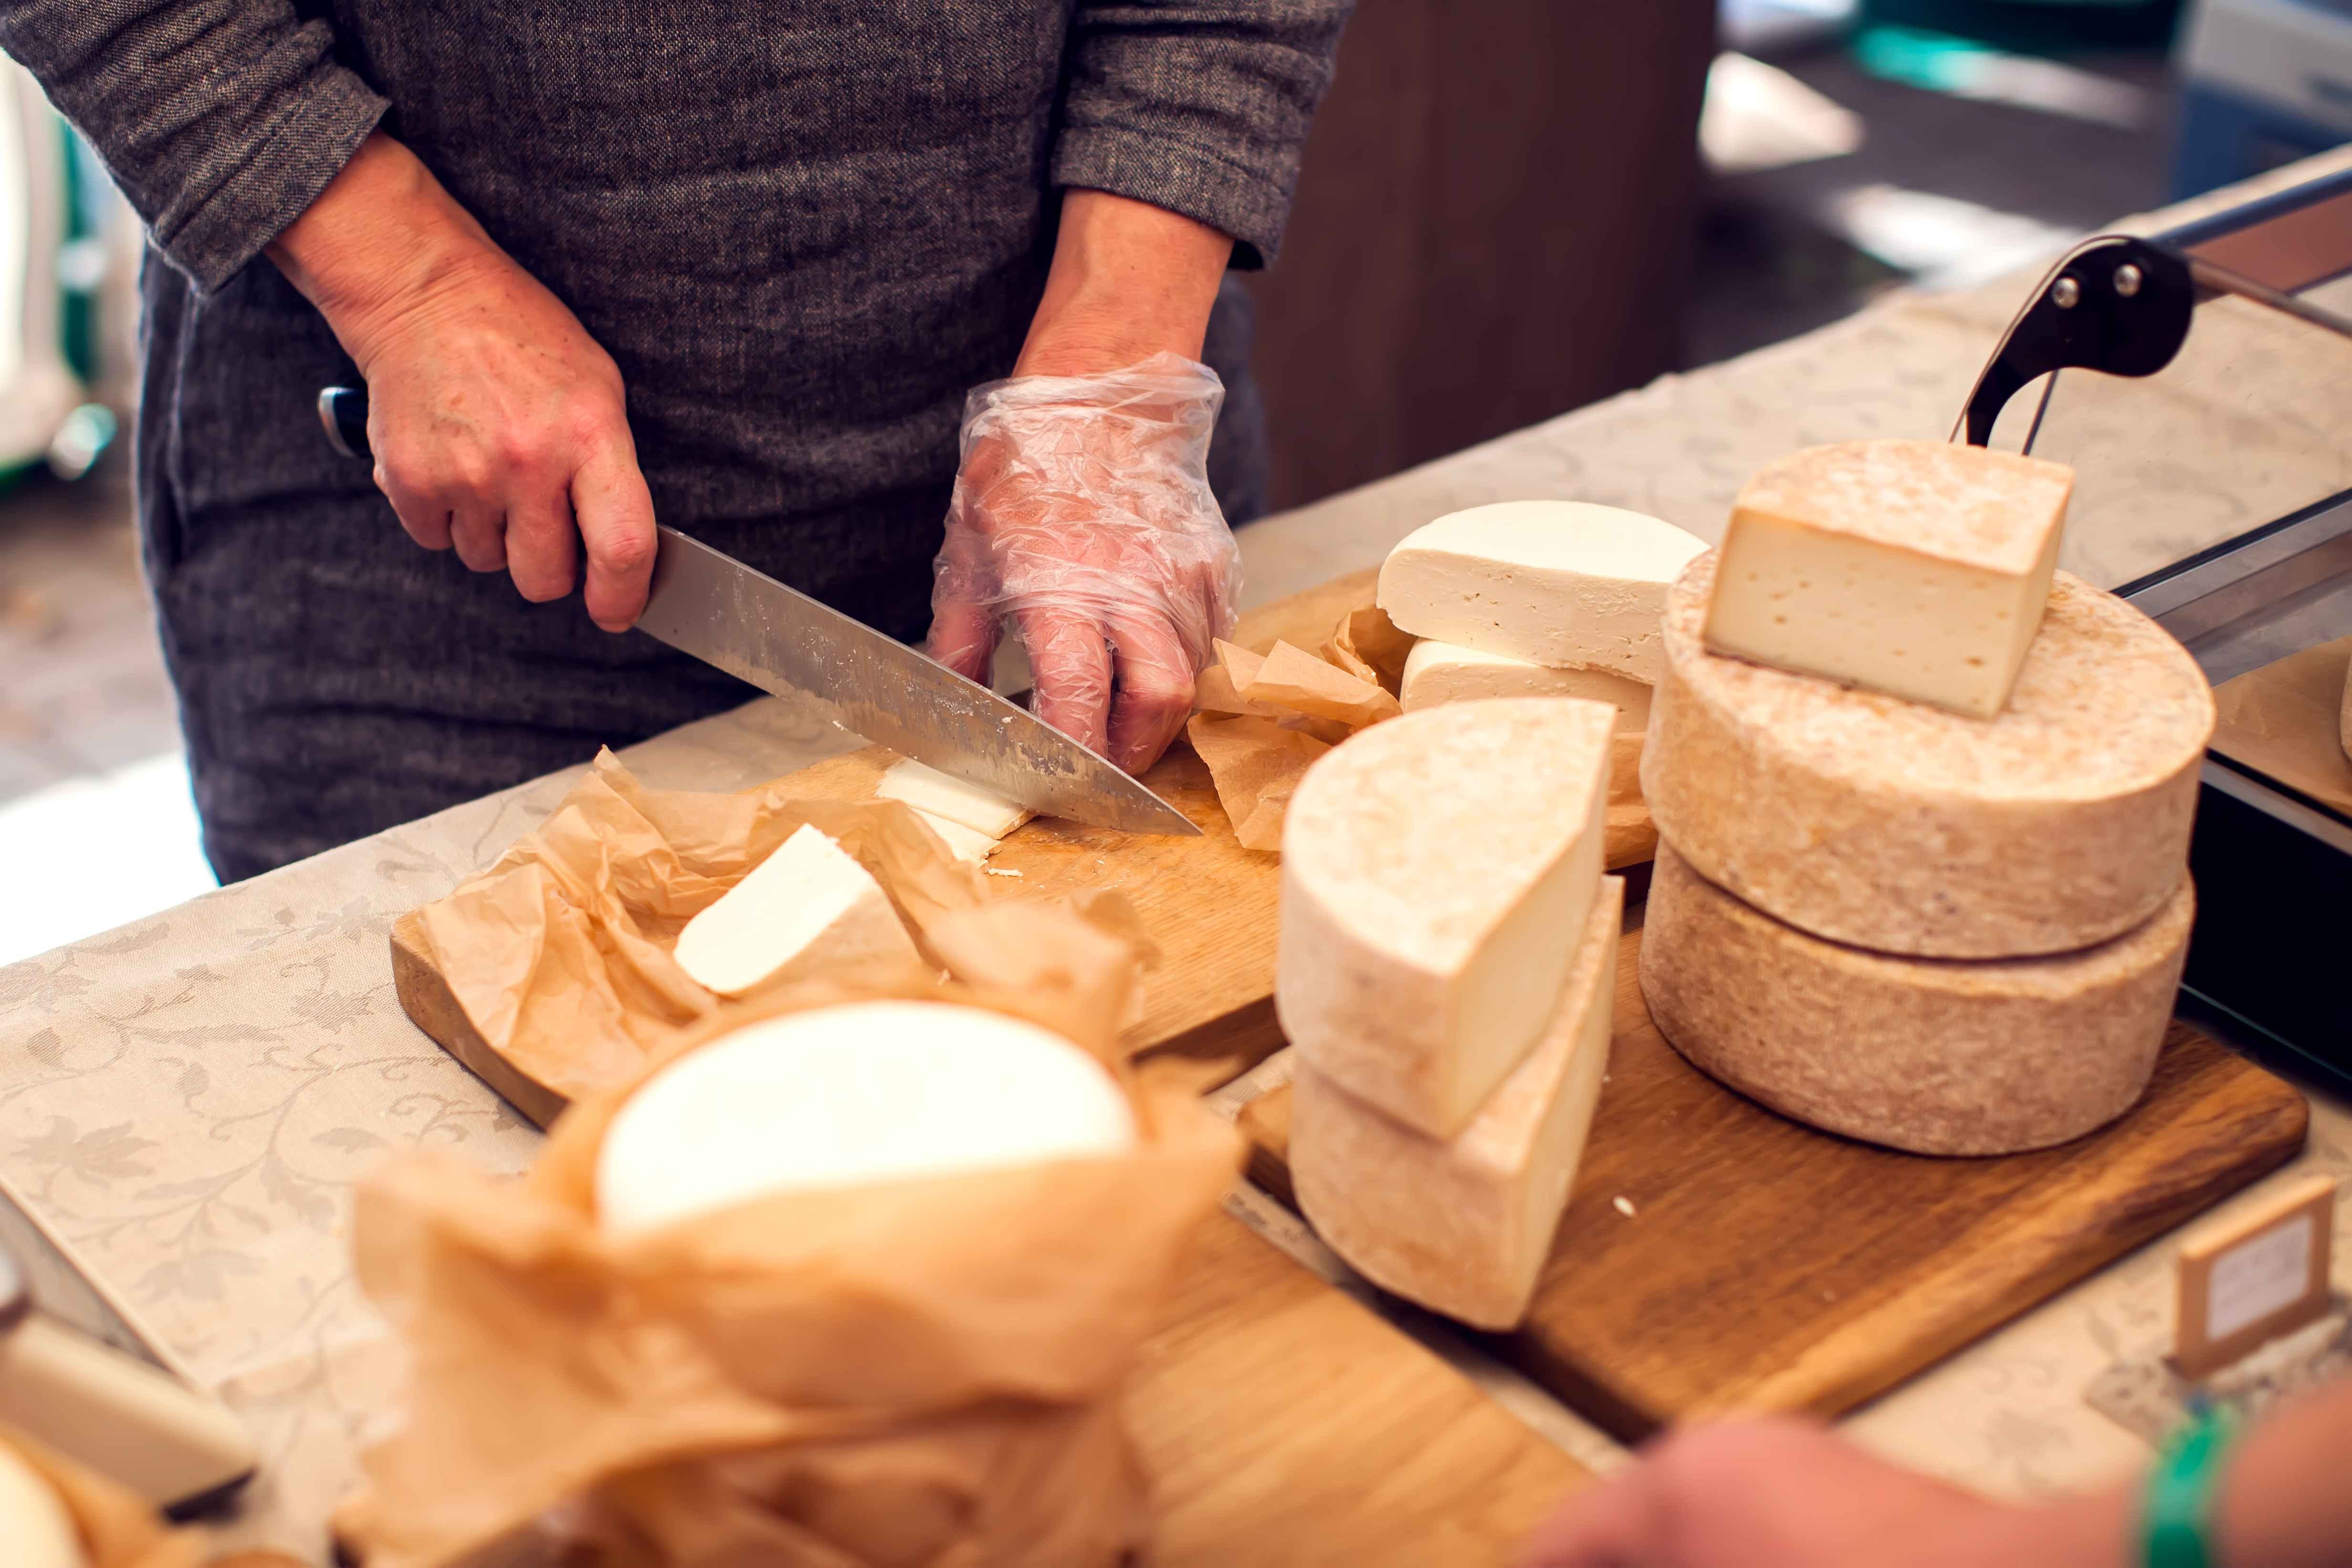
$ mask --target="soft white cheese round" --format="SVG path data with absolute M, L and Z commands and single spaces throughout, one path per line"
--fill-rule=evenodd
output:
M 10 1447 L 0 1443 L 0 1563 L 9 1568 L 85 1568 L 86 1561 L 77 1528 L 53 1487 Z
M 642 1085 L 612 1120 L 599 1155 L 595 1184 L 600 1222 L 614 1233 L 635 1233 L 781 1192 L 821 1190 L 1119 1153 L 1137 1138 L 1129 1102 L 1108 1071 L 1077 1046 L 1041 1027 L 982 1009 L 930 1002 L 876 1001 L 814 1009 L 751 1025 L 681 1059 Z

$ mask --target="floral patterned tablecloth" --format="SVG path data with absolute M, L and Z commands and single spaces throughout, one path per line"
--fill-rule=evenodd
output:
M 348 1274 L 352 1184 L 390 1150 L 451 1147 L 499 1172 L 520 1168 L 539 1135 L 404 1019 L 393 991 L 386 937 L 397 915 L 443 894 L 545 816 L 577 775 L 562 774 L 438 814 L 0 971 L 0 1172 L 28 1197 L 44 1222 L 72 1241 L 257 1432 L 265 1467 L 225 1538 L 326 1560 L 325 1521 L 373 1422 L 389 1419 L 397 1348 Z M 1877 434 L 1942 436 L 1959 397 L 2031 280 L 2014 278 L 1962 295 L 1895 297 L 1841 324 L 1724 365 L 1678 377 L 1244 530 L 1247 600 L 1256 603 L 1377 562 L 1397 537 L 1444 511 L 1491 499 L 1558 496 L 1634 507 L 1715 538 L 1737 486 L 1759 464 L 1803 444 Z M 2144 1458 L 2139 1442 L 2083 1405 L 2083 1385 L 2117 1357 L 2169 1335 L 2169 1250 L 2158 1241 L 1848 1419 L 1846 1429 L 1882 1451 L 2000 1495 L 2030 1495 L 2100 1480 Z M 856 741 L 794 705 L 765 699 L 633 748 L 630 765 L 659 787 L 737 789 L 849 748 Z M 2316 1096 L 2311 1149 L 2298 1167 L 2352 1172 L 2352 1110 Z M 1610 1461 L 1607 1441 L 1570 1418 L 1538 1422 L 1590 1460 Z M 1543 1404 L 1522 1387 L 1505 1391 L 1515 1409 Z

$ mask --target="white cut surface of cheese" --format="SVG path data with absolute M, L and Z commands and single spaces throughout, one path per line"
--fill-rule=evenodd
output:
M 1657 680 L 1659 620 L 1668 586 L 1688 560 L 1707 548 L 1703 540 L 1663 520 L 1614 507 L 1565 501 L 1520 501 L 1479 507 L 1444 516 L 1410 534 L 1391 551 L 1381 570 L 1376 601 L 1400 628 L 1417 636 L 1545 665 L 1607 670 L 1648 685 Z
M 945 819 L 999 841 L 1029 820 L 1034 812 L 979 787 L 940 772 L 911 758 L 902 758 L 886 770 L 876 789 L 879 798 L 901 801 L 931 817 Z
M 956 859 L 973 864 L 982 864 L 1000 846 L 1000 839 L 960 822 L 918 809 L 917 813 L 928 827 L 943 840 Z
M 2004 710 L 1989 721 L 1706 651 L 1699 635 L 1717 559 L 1698 559 L 1676 585 L 1666 615 L 1667 672 L 1656 693 L 1642 764 L 1643 789 L 1659 832 L 1701 875 L 1769 915 L 1822 937 L 1894 953 L 1951 958 L 2004 957 L 2082 949 L 2139 925 L 2173 895 L 2187 862 L 2204 754 L 2217 718 L 2211 686 L 2183 646 L 2136 608 L 2062 571 L 2054 577 L 2047 616 Z
M 1533 1046 L 1552 1015 L 1601 882 L 1614 709 L 1581 699 L 1514 698 L 1454 704 L 1402 716 L 1361 732 L 1315 761 L 1297 787 L 1284 818 L 1276 1006 L 1286 1038 L 1325 1075 L 1422 1133 L 1450 1139 Z
M 1454 1139 L 1435 1140 L 1400 1124 L 1328 1079 L 1308 1062 L 1300 1063 L 1292 1093 L 1290 1168 L 1301 1207 L 1325 1241 L 1375 1284 L 1480 1329 L 1507 1330 L 1523 1319 L 1538 1284 L 1586 1143 L 1610 1053 L 1625 883 L 1611 876 L 1591 911 L 1567 985 L 1542 1037 Z
M 2071 468 L 2040 459 L 1938 441 L 1876 440 L 1809 448 L 1769 465 L 1751 478 L 1737 500 L 1725 537 L 1704 635 L 1711 650 L 1848 683 L 1985 719 L 2000 713 L 2044 616 L 2074 478 Z
M 1617 709 L 1620 732 L 1639 732 L 1646 727 L 1654 688 L 1637 680 L 1600 669 L 1549 667 L 1504 654 L 1423 639 L 1413 645 L 1403 670 L 1400 696 L 1406 712 L 1456 702 L 1500 697 L 1568 696 L 1609 703 Z
M 881 960 L 921 961 L 887 894 L 867 871 L 814 824 L 804 824 L 718 901 L 694 916 L 680 933 L 673 956 L 693 979 L 719 995 L 738 996 L 768 982 L 817 975 L 833 969 Z
M 983 1009 L 932 1002 L 874 1001 L 819 1009 L 753 1023 L 683 1057 L 642 1084 L 613 1117 L 597 1158 L 595 1183 L 600 1224 L 614 1234 L 635 1234 L 778 1193 L 820 1191 L 1062 1160 L 1115 1155 L 1134 1146 L 1137 1133 L 1127 1098 L 1106 1068 L 1076 1045 L 1037 1025 Z
M 53 1486 L 12 1448 L 0 1441 L 0 1563 L 9 1568 L 85 1568 L 87 1561 L 80 1542 L 79 1530 Z
M 1644 919 L 1639 961 L 1643 998 L 1660 1032 L 1701 1071 L 1796 1120 L 1858 1139 L 1930 1155 L 1992 1155 L 2049 1146 L 2080 1136 L 2124 1113 L 2146 1089 L 2168 1028 L 2196 908 L 2192 887 L 2183 873 L 2165 904 L 2142 925 L 2088 949 L 2036 957 L 1965 961 L 1903 957 L 1822 940 L 1773 919 L 1698 876 L 1669 845 L 1661 845 Z

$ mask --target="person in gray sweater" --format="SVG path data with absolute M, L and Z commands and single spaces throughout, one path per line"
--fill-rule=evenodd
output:
M 902 639 L 925 632 L 940 558 L 940 656 L 976 674 L 1005 620 L 1031 641 L 1043 715 L 1132 768 L 1149 764 L 1181 721 L 1208 636 L 1231 624 L 1234 556 L 1200 469 L 1207 426 L 1226 400 L 1208 473 L 1230 513 L 1245 518 L 1263 479 L 1241 298 L 1225 275 L 1271 261 L 1349 0 L 790 0 L 602 5 L 578 0 L 0 0 L 0 39 L 98 151 L 148 227 L 137 488 L 145 553 L 211 859 L 225 881 L 242 878 L 737 704 L 750 689 L 627 628 L 643 604 L 657 517 Z M 331 450 L 311 409 L 319 388 L 365 381 L 375 472 Z M 987 482 L 957 487 L 967 394 L 1008 375 L 971 455 Z M 1067 494 L 1071 463 L 1037 454 L 1085 452 L 1110 489 Z

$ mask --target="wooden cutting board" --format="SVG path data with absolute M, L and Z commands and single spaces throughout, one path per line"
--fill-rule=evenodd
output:
M 1134 902 L 1163 959 L 1147 978 L 1146 1014 L 1134 1038 L 1143 1050 L 1231 1060 L 1236 1072 L 1262 1060 L 1282 1045 L 1272 1004 L 1279 877 L 1278 857 L 1241 848 L 1203 764 L 1181 737 L 1143 781 L 1202 829 L 1198 839 L 1136 835 L 1052 819 L 1034 820 L 1008 837 L 988 863 L 1005 894 L 1049 897 L 1087 889 L 1117 889 Z M 396 993 L 410 1019 L 538 1125 L 544 1127 L 567 1103 L 560 1093 L 509 1064 L 483 1040 L 436 970 L 423 939 L 421 920 L 413 911 L 396 920 L 390 940 Z M 1367 600 L 1376 574 L 1368 570 L 1281 601 L 1244 616 L 1235 639 L 1259 652 L 1279 638 L 1318 648 L 1345 612 Z M 790 790 L 802 798 L 865 800 L 897 754 L 875 746 L 790 775 Z
M 2147 1097 L 2111 1127 L 2055 1149 L 2000 1158 L 1948 1159 L 1906 1155 L 1813 1131 L 1728 1091 L 1688 1065 L 1652 1024 L 1636 979 L 1641 908 L 1627 910 L 1610 1070 L 1570 1202 L 1528 1320 L 1514 1333 L 1485 1337 L 1496 1354 L 1629 1442 L 1676 1418 L 1738 1409 L 1840 1413 L 1870 1398 L 2293 1158 L 2304 1145 L 2308 1109 L 2299 1092 L 2176 1021 Z M 1239 1123 L 1254 1145 L 1250 1175 L 1287 1203 L 1287 1088 L 1245 1105 Z
M 1129 1419 L 1154 1479 L 1158 1531 L 1151 1568 L 1490 1568 L 1588 1474 L 1420 1344 L 1221 1212 L 1204 1230 L 1162 1327 L 1146 1345 L 1130 1391 Z

